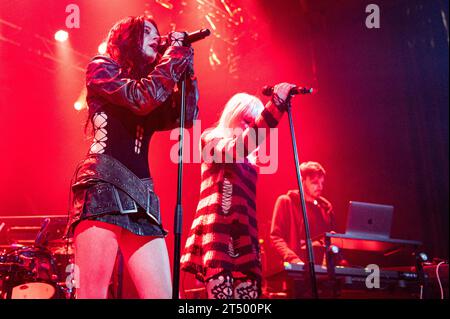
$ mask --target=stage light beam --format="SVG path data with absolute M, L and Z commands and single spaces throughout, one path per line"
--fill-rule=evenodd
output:
M 156 0 L 156 3 L 169 10 L 172 10 L 173 9 L 173 5 L 170 1 L 166 0 Z
M 211 19 L 208 13 L 206 16 L 205 14 L 205 18 L 208 22 L 213 30 L 216 30 L 216 26 L 215 25 Z
M 214 69 L 218 66 L 222 64 L 221 60 L 219 59 L 217 55 L 213 49 L 214 48 L 210 48 L 209 60 L 210 66 Z

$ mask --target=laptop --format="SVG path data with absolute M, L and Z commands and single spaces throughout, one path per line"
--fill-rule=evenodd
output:
M 346 235 L 355 236 L 359 236 L 379 238 L 389 238 L 391 230 L 392 218 L 394 207 L 390 205 L 385 205 L 361 202 L 350 201 L 348 210 Z

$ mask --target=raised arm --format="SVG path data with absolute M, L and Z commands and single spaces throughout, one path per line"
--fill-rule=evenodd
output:
M 151 112 L 164 102 L 172 93 L 175 85 L 179 80 L 181 76 L 192 62 L 193 54 L 193 48 L 178 46 L 171 46 L 166 51 L 153 71 L 145 78 L 136 80 L 124 77 L 120 65 L 111 59 L 104 57 L 98 56 L 88 65 L 87 72 L 86 81 L 88 92 L 88 96 L 92 94 L 102 97 L 111 103 L 119 105 L 130 110 L 137 115 L 144 116 Z
M 214 157 L 217 158 L 220 154 L 220 160 L 225 158 L 226 162 L 235 162 L 243 159 L 253 152 L 263 141 L 269 133 L 269 129 L 277 126 L 283 115 L 286 109 L 286 101 L 290 90 L 294 85 L 286 83 L 282 83 L 275 86 L 272 98 L 266 105 L 259 116 L 244 130 L 241 130 L 232 137 L 226 138 L 216 138 L 210 139 L 211 144 L 214 148 Z M 206 152 L 210 151 L 207 147 Z

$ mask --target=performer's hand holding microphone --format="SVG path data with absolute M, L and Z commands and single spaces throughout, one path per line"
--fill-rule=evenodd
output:
M 189 46 L 193 43 L 203 39 L 211 34 L 210 29 L 201 29 L 191 33 L 183 32 L 171 32 L 166 36 L 162 36 L 160 40 L 159 51 L 161 54 L 170 46 Z
M 210 29 L 201 29 L 191 33 L 183 32 L 171 32 L 166 36 L 162 36 L 160 39 L 160 43 L 158 49 L 159 53 L 163 55 L 169 46 L 173 46 L 177 47 L 182 46 L 189 46 L 193 43 L 197 41 L 201 40 L 210 35 Z M 193 66 L 193 59 L 191 59 L 189 64 L 187 73 L 191 75 L 195 74 L 194 73 Z
M 167 37 L 168 44 L 170 43 L 171 46 L 183 46 L 184 44 L 185 39 L 187 35 L 187 33 L 183 32 L 171 32 Z M 162 39 L 163 41 L 166 39 Z
M 263 95 L 271 96 L 274 103 L 279 106 L 285 104 L 293 95 L 302 94 L 313 94 L 313 88 L 300 87 L 294 84 L 283 82 L 273 86 L 264 86 L 262 90 Z
M 285 104 L 288 99 L 291 95 L 291 90 L 296 87 L 294 84 L 284 82 L 276 85 L 272 88 L 272 95 L 273 101 L 277 106 Z

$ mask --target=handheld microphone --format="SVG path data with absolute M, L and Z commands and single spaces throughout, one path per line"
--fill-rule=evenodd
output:
M 185 45 L 186 44 L 190 44 L 196 42 L 205 38 L 211 34 L 210 30 L 208 29 L 201 29 L 190 33 L 188 33 L 184 40 Z
M 201 40 L 205 38 L 211 34 L 210 30 L 208 29 L 201 29 L 190 33 L 186 33 L 186 35 L 183 41 L 183 45 L 188 45 Z M 167 36 L 162 36 L 160 42 L 160 46 L 159 44 L 158 50 L 160 53 L 164 53 L 164 52 L 170 44 L 169 37 Z
M 290 90 L 290 95 L 294 95 L 301 94 L 303 95 L 308 94 L 312 94 L 314 90 L 315 89 L 311 88 L 296 86 Z M 273 93 L 274 87 L 272 86 L 264 86 L 262 90 L 263 95 L 267 96 L 271 96 Z

